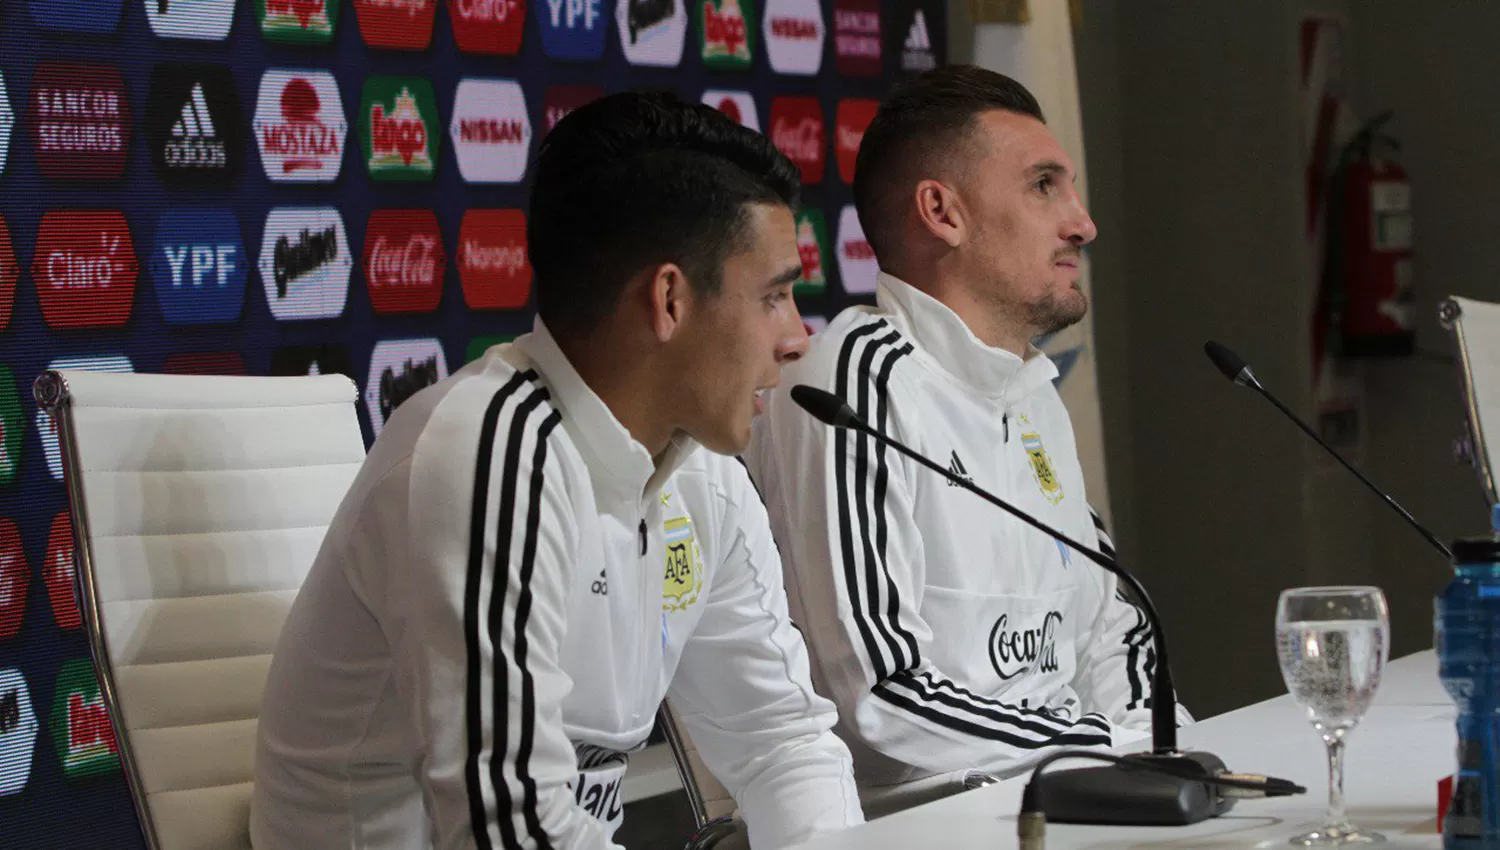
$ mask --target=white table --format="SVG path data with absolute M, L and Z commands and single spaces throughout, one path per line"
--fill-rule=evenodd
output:
M 1114 827 L 1047 824 L 1048 850 L 1093 850 L 1101 848 L 1284 848 L 1292 836 L 1320 822 L 1327 803 L 1326 751 L 1298 706 L 1286 695 L 1184 727 L 1179 734 L 1181 746 L 1215 752 L 1232 770 L 1281 776 L 1307 786 L 1308 795 L 1265 800 L 1240 800 L 1226 816 L 1185 827 Z M 1436 828 L 1437 781 L 1455 768 L 1454 710 L 1437 680 L 1435 658 L 1429 650 L 1390 663 L 1372 709 L 1351 736 L 1346 753 L 1346 802 L 1354 823 L 1386 834 L 1388 848 L 1441 848 Z M 1027 775 L 937 801 L 802 845 L 798 850 L 903 850 L 937 848 L 1000 850 L 1017 847 L 1015 815 Z M 1119 748 L 1124 751 L 1145 749 L 1140 743 Z

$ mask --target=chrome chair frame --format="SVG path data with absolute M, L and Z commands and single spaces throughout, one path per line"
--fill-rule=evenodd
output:
M 1500 495 L 1497 491 L 1494 471 L 1491 466 L 1489 448 L 1485 440 L 1475 391 L 1471 361 L 1462 323 L 1462 307 L 1454 298 L 1447 298 L 1440 302 L 1438 310 L 1440 324 L 1452 337 L 1455 349 L 1454 361 L 1457 368 L 1461 394 L 1465 410 L 1466 444 L 1458 451 L 1475 469 L 1488 504 L 1493 505 L 1500 501 Z

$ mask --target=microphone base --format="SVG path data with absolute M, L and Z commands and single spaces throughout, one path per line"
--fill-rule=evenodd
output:
M 1121 764 L 1097 767 L 1044 772 L 1034 780 L 1039 786 L 1041 808 L 1048 822 L 1090 824 L 1160 826 L 1187 825 L 1225 814 L 1235 801 L 1220 796 L 1214 788 L 1206 784 L 1145 771 Z M 1127 761 L 1140 761 L 1169 766 L 1179 771 L 1211 776 L 1227 769 L 1221 759 L 1210 753 L 1193 751 L 1167 754 L 1144 753 L 1127 757 Z

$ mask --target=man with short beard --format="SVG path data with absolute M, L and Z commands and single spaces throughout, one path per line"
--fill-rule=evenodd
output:
M 789 388 L 805 383 L 840 395 L 867 421 L 1075 539 L 1113 554 L 1102 523 L 1087 502 L 1070 419 L 1053 384 L 1059 370 L 1031 341 L 1080 321 L 1088 306 L 1079 282 L 1081 253 L 1097 232 L 1073 185 L 1074 165 L 1047 128 L 1035 98 L 1012 79 L 975 67 L 949 67 L 928 73 L 897 89 L 869 125 L 858 155 L 854 192 L 860 218 L 880 266 L 876 306 L 849 308 L 813 341 L 809 355 L 788 366 L 753 439 L 748 462 L 770 508 L 792 610 L 812 653 L 814 685 L 839 706 L 839 733 L 850 744 L 861 786 L 883 786 L 968 768 L 1013 773 L 1058 746 L 1116 745 L 1150 728 L 1151 631 L 1143 614 L 1120 594 L 1115 577 L 1059 543 L 855 431 L 828 428 L 792 403 Z

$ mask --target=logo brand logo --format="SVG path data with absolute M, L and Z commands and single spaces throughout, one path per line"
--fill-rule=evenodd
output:
M 152 30 L 158 37 L 218 41 L 226 38 L 231 28 L 234 8 L 234 0 L 143 0 L 148 21 Z
M 125 324 L 131 313 L 138 267 L 130 233 L 123 213 L 116 211 L 53 211 L 44 214 L 40 224 L 31 269 L 46 325 L 54 328 L 115 327 Z
M 783 74 L 812 76 L 817 74 L 821 67 L 825 29 L 819 0 L 767 0 L 761 34 L 766 40 L 768 61 L 774 71 Z
M 604 96 L 604 91 L 601 87 L 586 85 L 555 85 L 547 87 L 544 97 L 544 120 L 545 132 L 549 132 L 565 116 L 574 110 L 594 100 Z
M 687 17 L 682 0 L 618 0 L 616 8 L 617 22 L 623 52 L 630 64 L 641 66 L 675 67 L 680 64 L 686 39 Z
M 438 0 L 353 0 L 361 36 L 369 47 L 413 51 L 425 50 L 430 45 Z
M 147 124 L 153 162 L 161 179 L 169 185 L 205 185 L 228 188 L 239 172 L 244 157 L 242 119 L 232 77 L 228 69 L 216 66 L 162 65 L 153 70 L 147 113 Z
M 10 796 L 20 793 L 28 783 L 33 761 L 34 746 L 39 726 L 27 684 L 21 672 L 14 668 L 0 669 L 0 796 Z
M 746 69 L 752 64 L 754 49 L 753 37 L 755 32 L 753 0 L 696 0 L 700 12 L 701 56 L 704 65 L 711 68 L 728 69 Z
M 366 79 L 359 116 L 361 141 L 370 175 L 375 180 L 431 180 L 435 170 L 441 141 L 433 90 L 428 80 L 415 77 L 377 77 Z
M 4 217 L 0 215 L 0 331 L 9 325 L 13 308 L 16 286 L 19 276 L 19 266 L 14 250 L 9 229 Z
M 1060 669 L 1056 644 L 1058 626 L 1063 622 L 1063 615 L 1054 609 L 1045 613 L 1041 623 L 1034 626 L 1011 628 L 1008 613 L 1000 615 L 992 628 L 989 638 L 989 653 L 993 668 L 1002 680 L 1010 680 L 1033 669 L 1040 673 L 1053 673 Z
M 241 240 L 238 222 L 229 209 L 174 209 L 164 213 L 159 221 L 149 266 L 164 319 L 168 324 L 210 324 L 235 322 L 240 318 L 250 263 Z
M 364 262 L 368 293 L 375 312 L 380 314 L 425 313 L 435 310 L 441 298 L 446 260 L 437 218 L 431 210 L 386 209 L 372 212 L 366 228 Z
M 299 44 L 326 44 L 332 40 L 339 12 L 339 0 L 256 0 L 256 10 L 262 35 L 268 41 Z
M 772 100 L 770 115 L 771 139 L 777 148 L 799 166 L 803 184 L 816 184 L 822 182 L 825 159 L 824 122 L 821 105 L 815 97 L 778 97 Z
M 879 109 L 879 101 L 864 99 L 844 99 L 839 102 L 836 113 L 835 149 L 838 170 L 841 178 L 846 184 L 853 184 L 858 150 L 865 131 Z
M 20 533 L 13 521 L 9 519 L 0 519 L 0 641 L 15 637 L 22 626 L 30 574 L 22 547 Z M 4 721 L 3 712 L 0 712 L 0 734 L 3 734 Z M 0 688 L 0 697 L 4 689 Z
M 330 182 L 337 179 L 341 167 L 347 128 L 337 82 L 327 71 L 268 70 L 262 77 L 258 93 L 254 129 L 266 175 L 272 182 Z
M 603 54 L 607 27 L 601 0 L 545 0 L 546 10 L 539 20 L 544 54 L 551 59 L 582 61 L 597 61 Z M 658 0 L 658 2 L 670 2 L 673 0 Z
M 521 86 L 513 80 L 464 78 L 457 85 L 450 131 L 460 172 L 466 182 L 518 182 L 524 177 L 532 135 L 525 98 Z
M 447 367 L 440 342 L 436 338 L 380 341 L 372 351 L 365 396 L 366 405 L 374 434 L 378 435 L 398 407 L 418 391 L 447 377 Z
M 713 90 L 705 90 L 701 103 L 714 107 L 741 125 L 760 133 L 760 124 L 754 99 L 749 91 Z
M 796 240 L 802 267 L 802 276 L 794 287 L 794 296 L 809 296 L 822 295 L 826 291 L 828 263 L 826 225 L 822 211 L 810 208 L 805 208 L 796 215 Z
M 524 0 L 451 0 L 447 3 L 455 40 L 461 52 L 475 54 L 512 55 L 518 54 L 522 41 L 527 4 Z
M 114 772 L 119 769 L 118 747 L 93 667 L 89 659 L 83 658 L 65 662 L 61 667 L 56 684 L 51 723 L 56 748 L 66 776 L 73 779 Z
M 841 283 L 847 294 L 867 294 L 875 292 L 879 267 L 874 253 L 864 235 L 855 207 L 851 204 L 844 207 L 840 214 L 837 249 Z
M 530 294 L 532 274 L 526 251 L 526 221 L 520 209 L 469 209 L 463 216 L 459 233 L 458 266 L 465 303 L 471 309 L 517 309 L 525 306 Z
M 50 178 L 108 180 L 120 177 L 123 172 L 129 147 L 131 122 L 124 81 L 118 69 L 108 65 L 42 62 L 35 69 L 30 100 L 30 125 L 38 164 L 43 174 Z
M 55 624 L 62 630 L 75 630 L 81 627 L 81 615 L 76 600 L 73 539 L 69 512 L 65 509 L 55 516 L 50 527 L 43 569 L 43 579 L 48 592 Z
M 271 210 L 268 215 L 259 257 L 259 268 L 268 304 L 274 317 L 279 320 L 335 318 L 343 313 L 353 263 L 343 220 L 337 209 L 330 207 L 285 207 Z
M 79 370 L 124 373 L 134 372 L 131 361 L 123 355 L 108 355 L 93 357 L 64 357 L 53 360 L 46 368 L 52 370 Z M 50 476 L 55 480 L 62 480 L 62 466 L 57 435 L 53 422 L 42 409 L 37 409 L 35 421 L 37 431 L 43 446 L 45 460 Z M 16 401 L 17 425 L 13 430 L 9 425 L 9 420 L 5 420 L 7 433 L 21 434 L 19 401 Z M 0 399 L 12 397 L 3 393 L 4 385 L 0 382 Z M 6 409 L 0 404 L 0 414 Z
M 879 76 L 883 71 L 880 0 L 835 0 L 834 9 L 835 57 L 837 70 L 845 76 L 858 77 Z
M 937 5 L 918 2 L 898 4 L 896 24 L 887 31 L 891 51 L 899 55 L 899 67 L 903 72 L 920 73 L 937 67 L 939 63 L 938 57 L 943 55 L 942 39 L 944 34 L 940 25 L 929 31 L 929 21 L 942 22 L 941 14 Z

